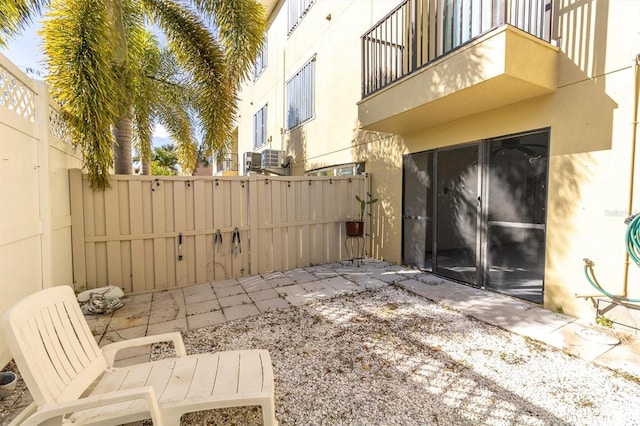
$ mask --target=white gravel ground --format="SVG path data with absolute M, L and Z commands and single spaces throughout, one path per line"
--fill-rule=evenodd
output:
M 640 378 L 622 375 L 445 308 L 391 285 L 357 294 L 340 296 L 332 299 L 188 332 L 184 336 L 188 353 L 236 349 L 266 348 L 271 352 L 275 376 L 276 415 L 281 425 L 626 425 L 640 425 Z M 183 417 L 182 425 L 246 425 L 261 424 L 261 412 L 256 406 L 190 414 Z M 0 400 L 0 424 L 15 410 L 13 399 Z M 166 345 L 159 345 L 153 348 L 153 358 L 165 357 L 173 351 Z M 25 393 L 24 384 L 20 381 L 16 395 Z
M 384 288 L 354 295 L 343 296 L 305 306 L 235 321 L 186 333 L 185 342 L 189 353 L 236 349 L 266 348 L 270 351 L 274 367 L 277 417 L 281 425 L 452 425 L 640 425 L 640 379 L 621 376 L 611 371 L 468 317 L 393 287 Z M 261 414 L 257 408 L 238 408 L 186 415 L 181 424 L 261 424 Z M 155 356 L 163 356 L 167 347 L 157 347 Z

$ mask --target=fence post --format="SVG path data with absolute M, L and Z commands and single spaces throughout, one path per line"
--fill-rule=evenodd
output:
M 258 251 L 260 246 L 258 240 L 258 214 L 259 210 L 258 199 L 258 178 L 254 175 L 249 175 L 248 190 L 248 208 L 249 230 L 249 239 L 248 243 L 249 257 L 249 275 L 253 276 L 258 274 L 260 269 L 259 260 L 259 255 Z
M 82 171 L 79 169 L 69 169 L 69 185 L 72 234 L 73 284 L 75 289 L 86 288 L 87 284 L 85 244 L 84 216 L 83 201 L 83 192 Z
M 36 84 L 37 88 L 37 93 L 35 109 L 35 126 L 36 136 L 38 140 L 38 175 L 40 218 L 42 225 L 41 247 L 42 253 L 42 289 L 47 288 L 52 286 L 52 265 L 51 261 L 52 251 L 52 229 L 51 220 L 52 212 L 50 202 L 49 155 L 49 112 L 48 90 L 45 83 L 41 82 Z
M 370 251 L 371 241 L 371 228 L 372 220 L 371 209 L 371 204 L 367 204 L 365 212 L 365 229 L 364 233 L 365 241 L 365 256 L 367 256 Z M 370 183 L 370 173 L 364 173 L 363 187 L 361 199 L 368 201 L 372 199 Z

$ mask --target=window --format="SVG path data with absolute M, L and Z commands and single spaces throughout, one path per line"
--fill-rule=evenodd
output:
M 361 162 L 359 163 L 353 163 L 333 166 L 307 171 L 305 174 L 308 176 L 338 176 L 357 175 L 361 175 L 365 173 L 365 163 Z
M 267 41 L 265 40 L 261 49 L 254 63 L 254 70 L 253 80 L 255 81 L 261 74 L 267 66 L 267 62 L 268 48 Z
M 255 150 L 261 147 L 266 144 L 267 137 L 266 136 L 267 105 L 265 104 L 253 117 L 254 142 L 253 146 Z
M 287 125 L 287 131 L 313 118 L 314 114 L 314 98 L 315 62 L 315 56 L 300 69 L 286 84 Z
M 288 28 L 287 35 L 290 35 L 313 4 L 315 0 L 288 0 Z

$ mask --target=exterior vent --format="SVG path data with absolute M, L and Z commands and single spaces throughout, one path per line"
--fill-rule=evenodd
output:
M 280 168 L 284 166 L 285 160 L 285 151 L 277 150 L 264 150 L 261 154 L 261 166 L 263 169 L 270 168 Z
M 261 163 L 261 154 L 256 152 L 252 152 L 251 159 L 252 157 L 252 171 L 260 171 Z
M 254 152 L 245 152 L 243 155 L 243 175 L 247 175 L 250 172 L 256 172 L 260 170 L 261 164 L 261 154 Z

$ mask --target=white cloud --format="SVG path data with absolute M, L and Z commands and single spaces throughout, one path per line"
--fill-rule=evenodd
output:
M 169 134 L 166 128 L 160 124 L 156 124 L 154 128 L 153 135 L 153 137 L 162 138 L 169 138 Z

